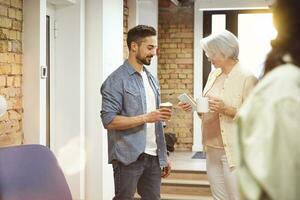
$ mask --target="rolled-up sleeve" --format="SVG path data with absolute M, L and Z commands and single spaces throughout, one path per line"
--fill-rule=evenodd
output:
M 107 128 L 107 127 L 115 117 L 117 115 L 121 113 L 122 105 L 122 84 L 121 80 L 115 80 L 110 77 L 102 84 L 101 88 L 102 102 L 101 116 L 102 122 L 104 127 Z

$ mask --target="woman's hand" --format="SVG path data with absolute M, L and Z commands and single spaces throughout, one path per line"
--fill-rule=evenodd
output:
M 178 106 L 179 107 L 185 111 L 188 112 L 192 111 L 192 106 L 186 103 L 180 102 L 177 104 Z
M 208 99 L 209 104 L 209 108 L 210 112 L 224 113 L 224 112 L 226 108 L 226 107 L 223 101 L 219 98 L 213 97 L 209 97 L 209 101 Z
M 209 106 L 210 112 L 214 112 L 221 113 L 228 116 L 232 118 L 234 118 L 237 112 L 237 109 L 233 107 L 227 106 L 224 103 L 221 99 L 214 97 L 209 97 Z

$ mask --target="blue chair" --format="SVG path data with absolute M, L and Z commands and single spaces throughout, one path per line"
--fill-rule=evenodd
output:
M 0 200 L 72 200 L 71 193 L 61 169 L 54 155 L 47 147 L 40 145 L 22 145 L 20 146 L 0 148 Z

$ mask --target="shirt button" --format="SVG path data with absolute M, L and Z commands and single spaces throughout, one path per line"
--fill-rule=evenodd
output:
M 225 131 L 221 130 L 222 133 L 225 133 L 223 132 Z

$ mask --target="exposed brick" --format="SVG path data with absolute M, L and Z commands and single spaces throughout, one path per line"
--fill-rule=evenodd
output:
M 187 64 L 193 64 L 193 59 L 187 58 L 179 58 L 174 61 L 178 64 L 184 64 L 182 63 Z
M 17 8 L 22 9 L 22 7 L 23 1 L 21 0 L 11 0 L 11 6 Z
M 10 62 L 15 63 L 21 65 L 22 63 L 22 55 L 20 54 L 14 53 L 9 54 L 10 58 L 9 57 L 10 61 Z
M 4 65 L 0 65 L 0 73 L 1 75 L 6 74 L 10 74 L 11 72 L 11 66 L 8 64 Z
M 129 12 L 128 3 L 127 1 L 129 0 L 123 0 L 123 33 L 124 31 L 123 38 L 123 58 L 126 59 L 128 57 L 129 53 L 129 52 L 126 40 L 127 40 L 128 26 L 128 22 Z
M 1 62 L 5 62 L 6 63 L 10 61 L 10 55 L 7 53 L 0 53 L 0 60 Z
M 1 40 L 0 43 L 0 51 L 1 53 L 5 53 L 5 52 L 9 51 L 8 48 L 8 41 L 4 40 Z
M 0 4 L 9 5 L 10 5 L 10 0 L 0 0 Z
M 0 85 L 1 87 L 6 86 L 6 76 L 4 75 L 0 75 Z
M 12 28 L 15 30 L 22 31 L 22 21 L 17 20 L 13 20 L 12 23 Z
M 7 36 L 8 34 L 8 39 L 15 40 L 17 40 L 17 31 L 13 30 L 9 30 Z
M 16 10 L 16 19 L 19 20 L 23 20 L 23 12 L 20 10 Z
M 9 44 L 8 47 L 8 51 L 16 53 L 21 53 L 22 51 L 22 47 L 20 42 L 16 41 L 12 41 L 7 44 Z
M 17 40 L 21 41 L 22 39 L 22 32 L 18 31 L 16 33 L 17 37 Z
M 187 78 L 187 75 L 185 74 L 179 74 L 178 78 L 183 79 L 183 78 Z
M 9 118 L 12 120 L 21 120 L 22 119 L 22 115 L 14 110 L 11 110 L 7 113 L 9 113 Z
M 181 83 L 193 83 L 193 80 L 191 79 L 185 79 L 181 81 L 183 82 Z
M 11 69 L 11 74 L 17 75 L 22 74 L 22 66 L 18 64 L 12 64 Z
M 168 7 L 168 9 L 159 9 L 159 15 L 158 44 L 161 51 L 158 60 L 159 65 L 158 70 L 159 80 L 161 84 L 161 95 L 162 101 L 169 101 L 176 105 L 178 101 L 177 96 L 183 93 L 188 93 L 192 95 L 193 89 L 193 45 L 194 41 L 193 39 L 194 35 L 193 24 L 194 23 L 193 16 L 193 8 Z M 184 112 L 178 109 L 175 109 L 171 121 L 166 128 L 165 132 L 174 132 L 178 138 L 178 143 L 176 146 L 176 150 L 191 150 L 193 134 L 193 121 L 192 114 Z
M 178 78 L 178 74 L 171 74 L 170 77 L 172 79 L 177 79 Z
M 15 76 L 14 79 L 14 85 L 12 86 L 17 87 L 21 87 L 21 85 L 22 81 L 21 83 L 22 79 L 21 76 Z
M 186 43 L 193 43 L 193 39 L 187 39 L 185 38 L 181 40 L 183 41 L 181 42 Z
M 7 9 L 8 11 L 7 6 L 0 5 L 0 15 L 3 16 L 7 16 L 8 12 L 7 13 Z
M 6 86 L 10 87 L 14 85 L 14 76 L 9 76 L 7 77 Z
M 9 8 L 8 11 L 8 17 L 10 18 L 14 18 L 12 19 L 16 18 L 16 9 L 14 8 Z
M 0 17 L 0 28 L 11 28 L 12 26 L 12 20 L 8 18 L 1 16 Z
M 7 121 L 9 118 L 8 112 L 5 113 L 5 114 L 0 117 L 0 129 L 1 129 L 2 122 L 1 124 L 2 121 Z M 1 95 L 3 95 L 2 93 Z

